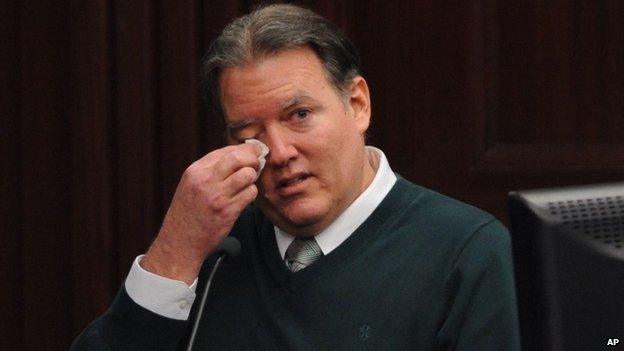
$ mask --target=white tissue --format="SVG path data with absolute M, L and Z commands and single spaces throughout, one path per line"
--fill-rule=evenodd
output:
M 266 163 L 266 159 L 265 158 L 268 154 L 269 153 L 269 149 L 267 145 L 256 139 L 246 139 L 245 142 L 247 144 L 255 144 L 260 146 L 261 148 L 261 153 L 259 157 L 258 158 L 259 166 L 257 172 L 256 179 L 256 181 L 263 169 Z

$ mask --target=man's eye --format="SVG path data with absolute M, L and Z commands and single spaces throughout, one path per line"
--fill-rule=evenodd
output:
M 299 109 L 301 110 L 297 110 L 294 114 L 294 118 L 295 117 L 300 120 L 303 120 L 309 117 L 310 111 L 303 109 Z

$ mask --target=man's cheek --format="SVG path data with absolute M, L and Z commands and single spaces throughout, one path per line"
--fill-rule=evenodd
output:
M 275 196 L 273 195 L 271 189 L 274 189 L 273 183 L 270 178 L 265 169 L 260 176 L 256 183 L 257 188 L 258 186 L 258 193 L 257 200 L 261 200 L 265 202 L 270 202 L 270 199 Z

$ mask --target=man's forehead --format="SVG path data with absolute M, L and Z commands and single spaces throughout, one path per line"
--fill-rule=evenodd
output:
M 290 49 L 267 55 L 262 55 L 258 57 L 244 62 L 240 64 L 222 69 L 219 75 L 219 84 L 221 91 L 230 94 L 235 94 L 247 88 L 265 88 L 270 89 L 275 85 L 286 84 L 292 80 L 327 82 L 327 75 L 323 63 L 314 51 L 306 47 L 299 47 L 301 48 Z M 234 89 L 228 89 L 234 87 Z
M 315 97 L 330 83 L 320 60 L 311 49 L 301 48 L 285 51 L 265 57 L 260 60 L 224 69 L 219 76 L 221 99 L 224 115 L 231 118 L 240 113 L 250 109 L 283 109 L 287 107 Z

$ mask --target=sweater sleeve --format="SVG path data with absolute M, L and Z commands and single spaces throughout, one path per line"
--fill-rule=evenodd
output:
M 86 328 L 69 349 L 73 351 L 83 350 L 173 350 L 177 348 L 180 341 L 185 335 L 188 322 L 163 317 L 144 308 L 134 302 L 128 295 L 123 285 L 108 311 Z
M 446 317 L 437 335 L 437 343 L 440 350 L 520 351 L 520 343 L 510 237 L 504 226 L 497 221 L 493 221 L 478 229 L 466 242 L 455 262 L 446 282 L 449 297 Z

